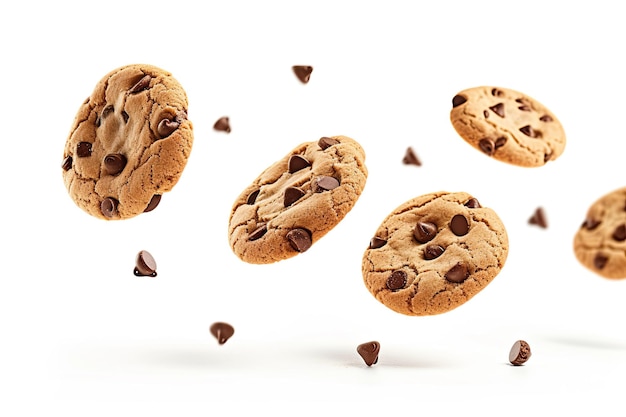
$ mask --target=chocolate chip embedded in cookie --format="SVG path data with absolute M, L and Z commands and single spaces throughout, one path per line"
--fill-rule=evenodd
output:
M 574 237 L 574 252 L 579 262 L 590 270 L 603 277 L 613 279 L 626 279 L 626 186 L 608 193 L 596 200 L 589 208 L 585 219 L 580 226 Z
M 382 303 L 398 313 L 413 316 L 435 315 L 449 311 L 465 303 L 488 285 L 501 270 L 507 258 L 509 245 L 506 229 L 496 213 L 492 209 L 481 206 L 477 199 L 464 192 L 437 192 L 414 198 L 401 205 L 386 217 L 376 231 L 363 255 L 362 268 L 364 282 L 369 291 Z
M 450 120 L 456 131 L 461 137 L 475 148 L 497 160 L 524 167 L 538 167 L 558 158 L 564 150 L 566 142 L 565 132 L 557 117 L 543 105 L 529 96 L 507 88 L 482 86 L 464 90 L 455 95 L 452 101 L 453 108 L 450 113 Z
M 92 216 L 107 220 L 127 219 L 156 208 L 163 194 L 171 190 L 178 181 L 188 160 L 193 140 L 192 124 L 187 117 L 187 97 L 185 91 L 169 72 L 150 65 L 129 65 L 110 72 L 99 81 L 90 97 L 82 104 L 75 118 L 66 142 L 61 166 L 65 185 L 70 195 L 77 205 Z
M 363 191 L 367 177 L 364 149 L 354 140 L 345 136 L 323 137 L 316 141 L 303 143 L 263 171 L 238 197 L 232 207 L 229 222 L 229 243 L 234 253 L 245 262 L 256 264 L 266 264 L 290 258 L 304 252 L 340 222 L 352 208 Z

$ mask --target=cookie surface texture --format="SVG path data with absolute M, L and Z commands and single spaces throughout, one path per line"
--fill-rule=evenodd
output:
M 107 220 L 120 220 L 127 219 L 152 210 L 157 206 L 163 193 L 171 191 L 179 179 L 185 167 L 191 151 L 193 140 L 192 124 L 187 117 L 188 103 L 186 93 L 177 80 L 168 72 L 154 66 L 137 64 L 125 66 L 112 71 L 100 80 L 87 100 L 82 104 L 75 118 L 64 148 L 62 168 L 64 182 L 70 195 L 77 205 L 92 216 Z
M 311 246 L 340 222 L 352 208 L 363 191 L 367 177 L 364 150 L 358 142 L 346 136 L 323 137 L 316 141 L 303 143 L 263 171 L 238 197 L 232 207 L 228 229 L 230 246 L 235 254 L 243 261 L 254 264 L 266 264 L 290 258 L 308 250 Z
M 536 100 L 524 94 L 507 88 L 483 86 L 466 89 L 456 94 L 452 101 L 453 108 L 450 113 L 450 121 L 459 135 L 476 149 L 497 160 L 522 167 L 538 167 L 556 159 L 564 152 L 566 137 L 562 125 L 554 114 L 547 108 Z
M 362 257 L 362 270 L 364 282 L 371 294 L 388 308 L 404 315 L 421 316 L 441 314 L 461 306 L 483 289 L 498 275 L 505 263 L 509 248 L 508 237 L 505 227 L 494 210 L 481 206 L 477 199 L 465 192 L 437 192 L 413 198 L 398 207 L 386 217 L 375 233 Z
M 626 278 L 626 187 L 609 192 L 601 197 L 590 206 L 587 212 L 586 218 L 576 233 L 574 239 L 574 252 L 579 262 L 590 270 L 603 277 L 613 279 L 621 279 Z

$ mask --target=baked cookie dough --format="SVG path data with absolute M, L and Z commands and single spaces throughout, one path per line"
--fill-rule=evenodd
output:
M 498 274 L 504 266 L 509 250 L 508 235 L 502 222 L 494 210 L 481 206 L 477 199 L 465 192 L 445 192 L 441 191 L 413 198 L 398 207 L 386 217 L 374 234 L 362 258 L 362 272 L 365 285 L 374 297 L 389 308 L 404 315 L 415 316 L 435 315 L 449 311 L 465 303 L 488 285 Z
M 367 177 L 364 150 L 358 142 L 346 136 L 323 137 L 317 141 L 302 143 L 261 173 L 237 198 L 232 207 L 228 225 L 229 243 L 234 253 L 243 261 L 254 264 L 266 264 L 290 258 L 308 250 L 311 246 L 340 222 L 352 208 L 363 191 Z
M 626 187 L 609 192 L 601 197 L 590 206 L 587 212 L 586 218 L 575 234 L 573 247 L 575 255 L 579 262 L 590 270 L 603 277 L 611 279 L 621 279 L 626 278 Z
M 466 89 L 456 94 L 452 101 L 453 108 L 450 113 L 450 120 L 456 131 L 464 140 L 485 154 L 497 160 L 523 167 L 532 167 L 543 166 L 549 161 L 556 160 L 564 151 L 566 140 L 564 129 L 555 115 L 547 108 L 536 100 L 524 94 L 507 88 L 483 86 Z
M 79 207 L 93 216 L 107 220 L 127 219 L 152 210 L 157 206 L 163 194 L 171 190 L 178 181 L 185 167 L 191 151 L 193 140 L 192 124 L 187 117 L 188 102 L 185 90 L 170 73 L 154 66 L 137 64 L 125 66 L 112 71 L 102 78 L 76 115 L 64 148 L 62 167 L 63 179 L 70 196 Z

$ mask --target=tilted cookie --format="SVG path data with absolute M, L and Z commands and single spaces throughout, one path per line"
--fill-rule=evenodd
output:
M 91 215 L 106 220 L 127 219 L 154 209 L 160 201 L 162 194 L 171 190 L 180 178 L 191 151 L 193 140 L 192 124 L 187 117 L 188 102 L 185 90 L 169 72 L 150 65 L 129 65 L 111 71 L 98 82 L 92 94 L 81 106 L 75 118 L 65 145 L 62 167 L 64 183 L 70 195 L 78 206 Z
M 542 166 L 549 161 L 557 159 L 564 151 L 566 140 L 564 129 L 555 115 L 543 105 L 534 99 L 514 90 L 498 87 L 483 86 L 466 89 L 455 95 L 452 101 L 453 107 L 450 114 L 450 120 L 456 131 L 461 137 L 475 148 L 498 160 L 519 166 L 528 167 Z
M 229 221 L 229 243 L 234 253 L 245 262 L 256 264 L 266 264 L 290 258 L 305 251 L 339 223 L 352 208 L 363 191 L 367 177 L 364 151 L 360 144 L 346 136 L 323 137 L 317 141 L 303 143 L 266 169 L 239 196 L 233 205 Z
M 499 217 L 492 209 L 481 206 L 477 199 L 464 192 L 437 192 L 413 198 L 401 205 L 386 217 L 375 233 L 363 255 L 362 268 L 364 282 L 369 291 L 382 303 L 398 313 L 413 316 L 435 315 L 449 311 L 465 303 L 488 285 L 504 266 L 509 248 L 507 232 Z
M 576 233 L 574 239 L 574 252 L 579 262 L 590 270 L 603 277 L 613 279 L 621 279 L 626 278 L 626 187 L 609 192 L 601 197 L 590 206 L 587 212 L 586 218 Z

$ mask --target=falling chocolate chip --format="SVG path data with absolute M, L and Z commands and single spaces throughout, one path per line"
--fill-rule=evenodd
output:
M 553 120 L 553 118 L 552 117 L 548 115 L 544 115 L 539 118 L 540 121 L 545 122 L 552 122 Z
M 528 222 L 529 224 L 536 225 L 542 228 L 547 228 L 548 224 L 547 223 L 547 219 L 544 212 L 543 208 L 539 207 L 538 207 L 530 218 Z
M 124 155 L 117 153 L 119 154 L 110 154 L 104 157 L 104 163 L 105 169 L 107 174 L 115 176 L 122 172 L 127 163 L 127 159 Z
M 258 189 L 249 194 L 249 195 L 246 201 L 246 204 L 250 205 L 254 204 L 260 192 Z
M 484 138 L 480 140 L 478 145 L 483 152 L 488 155 L 493 155 L 495 149 L 495 145 L 493 141 L 488 138 Z
M 532 138 L 537 138 L 539 135 L 539 133 L 533 129 L 530 125 L 526 125 L 519 129 L 523 134 Z
M 459 95 L 455 95 L 452 100 L 453 108 L 457 107 L 467 102 L 467 98 L 465 96 Z
M 309 161 L 305 158 L 299 155 L 291 155 L 288 161 L 288 172 L 290 173 L 294 173 L 310 166 L 311 165 Z
M 234 335 L 234 328 L 230 324 L 223 322 L 216 322 L 211 325 L 209 329 L 211 333 L 217 340 L 220 346 L 222 345 Z
M 326 150 L 328 148 L 332 146 L 341 143 L 336 139 L 328 137 L 321 137 L 318 142 L 318 144 L 322 150 Z
M 387 288 L 392 291 L 396 291 L 404 288 L 407 282 L 407 275 L 404 271 L 396 270 L 391 273 L 386 282 Z
M 72 166 L 72 161 L 73 163 L 72 157 L 68 155 L 69 156 L 65 157 L 62 163 L 62 168 L 64 171 L 68 171 Z
M 369 249 L 377 249 L 382 247 L 386 245 L 387 241 L 387 240 L 374 236 L 370 241 L 369 245 Z
M 157 276 L 156 269 L 156 263 L 152 255 L 148 251 L 142 250 L 137 254 L 136 259 L 136 265 L 134 269 L 134 276 L 146 276 L 155 277 Z
M 322 176 L 315 179 L 313 186 L 313 190 L 315 193 L 319 193 L 337 188 L 340 184 L 338 180 L 332 177 L 328 176 Z
M 423 222 L 419 221 L 416 225 L 413 233 L 416 240 L 421 243 L 427 243 L 435 237 L 437 233 L 437 227 L 434 223 L 428 222 Z
M 302 83 L 307 84 L 309 81 L 313 68 L 312 66 L 307 66 L 295 65 L 297 66 L 292 66 L 293 71 L 296 76 Z
M 421 166 L 421 162 L 417 156 L 412 148 L 413 147 L 408 147 L 406 151 L 405 155 L 402 161 L 403 161 L 404 164 L 411 165 Z
M 467 234 L 469 230 L 469 223 L 467 219 L 462 214 L 457 214 L 451 219 L 450 224 L 450 228 L 453 233 L 458 236 L 463 236 Z
M 286 207 L 290 206 L 295 202 L 305 195 L 304 191 L 296 187 L 287 187 L 284 192 L 284 207 Z
M 149 75 L 144 75 L 136 84 L 129 89 L 129 94 L 135 94 L 145 90 L 149 88 L 149 85 L 152 77 Z
M 499 97 L 503 96 L 503 92 L 500 90 L 496 88 L 493 88 L 491 91 L 492 96 Z
M 519 366 L 523 364 L 528 361 L 531 356 L 531 352 L 529 344 L 523 340 L 517 340 L 513 345 L 509 353 L 509 360 L 511 364 L 515 366 Z
M 472 197 L 465 203 L 465 206 L 469 208 L 481 208 L 481 206 L 478 200 L 477 199 Z
M 370 342 L 364 343 L 357 346 L 357 351 L 364 361 L 367 366 L 370 366 L 378 362 L 378 357 L 380 349 L 380 344 L 376 341 L 372 341 Z
M 626 224 L 622 224 L 615 229 L 612 235 L 612 238 L 617 241 L 621 242 L 625 240 L 626 240 Z
M 436 258 L 442 255 L 445 250 L 442 246 L 438 245 L 428 245 L 424 250 L 423 255 L 425 260 L 431 260 Z
M 455 283 L 460 283 L 466 280 L 469 276 L 469 272 L 467 267 L 463 262 L 459 262 L 448 271 L 445 275 L 446 280 Z
M 160 121 L 157 127 L 157 133 L 161 138 L 165 138 L 171 135 L 181 124 L 176 120 L 172 120 L 165 118 Z
M 92 144 L 89 142 L 79 142 L 77 145 L 76 151 L 76 155 L 81 158 L 90 156 L 92 152 Z
M 505 116 L 505 110 L 504 103 L 499 103 L 495 105 L 488 108 L 503 119 Z
M 249 234 L 248 240 L 250 241 L 254 241 L 260 238 L 267 233 L 267 225 L 264 223 L 262 223 L 258 225 L 256 229 Z
M 117 215 L 119 202 L 115 199 L 111 197 L 107 197 L 102 201 L 100 206 L 102 214 L 106 217 L 109 218 L 115 217 L 116 213 Z
M 153 210 L 157 207 L 161 200 L 161 195 L 159 194 L 154 194 L 151 199 L 150 201 L 144 210 L 144 214 Z
M 222 131 L 227 133 L 231 133 L 231 128 L 229 120 L 229 119 L 230 118 L 225 116 L 220 118 L 215 122 L 213 126 L 214 130 L 218 131 Z
M 608 257 L 602 254 L 598 253 L 594 258 L 594 266 L 599 270 L 603 269 L 606 265 L 608 261 Z
M 298 252 L 304 252 L 308 250 L 312 245 L 312 241 L 310 232 L 304 229 L 299 228 L 291 230 L 287 233 L 286 237 L 290 244 L 292 248 Z

